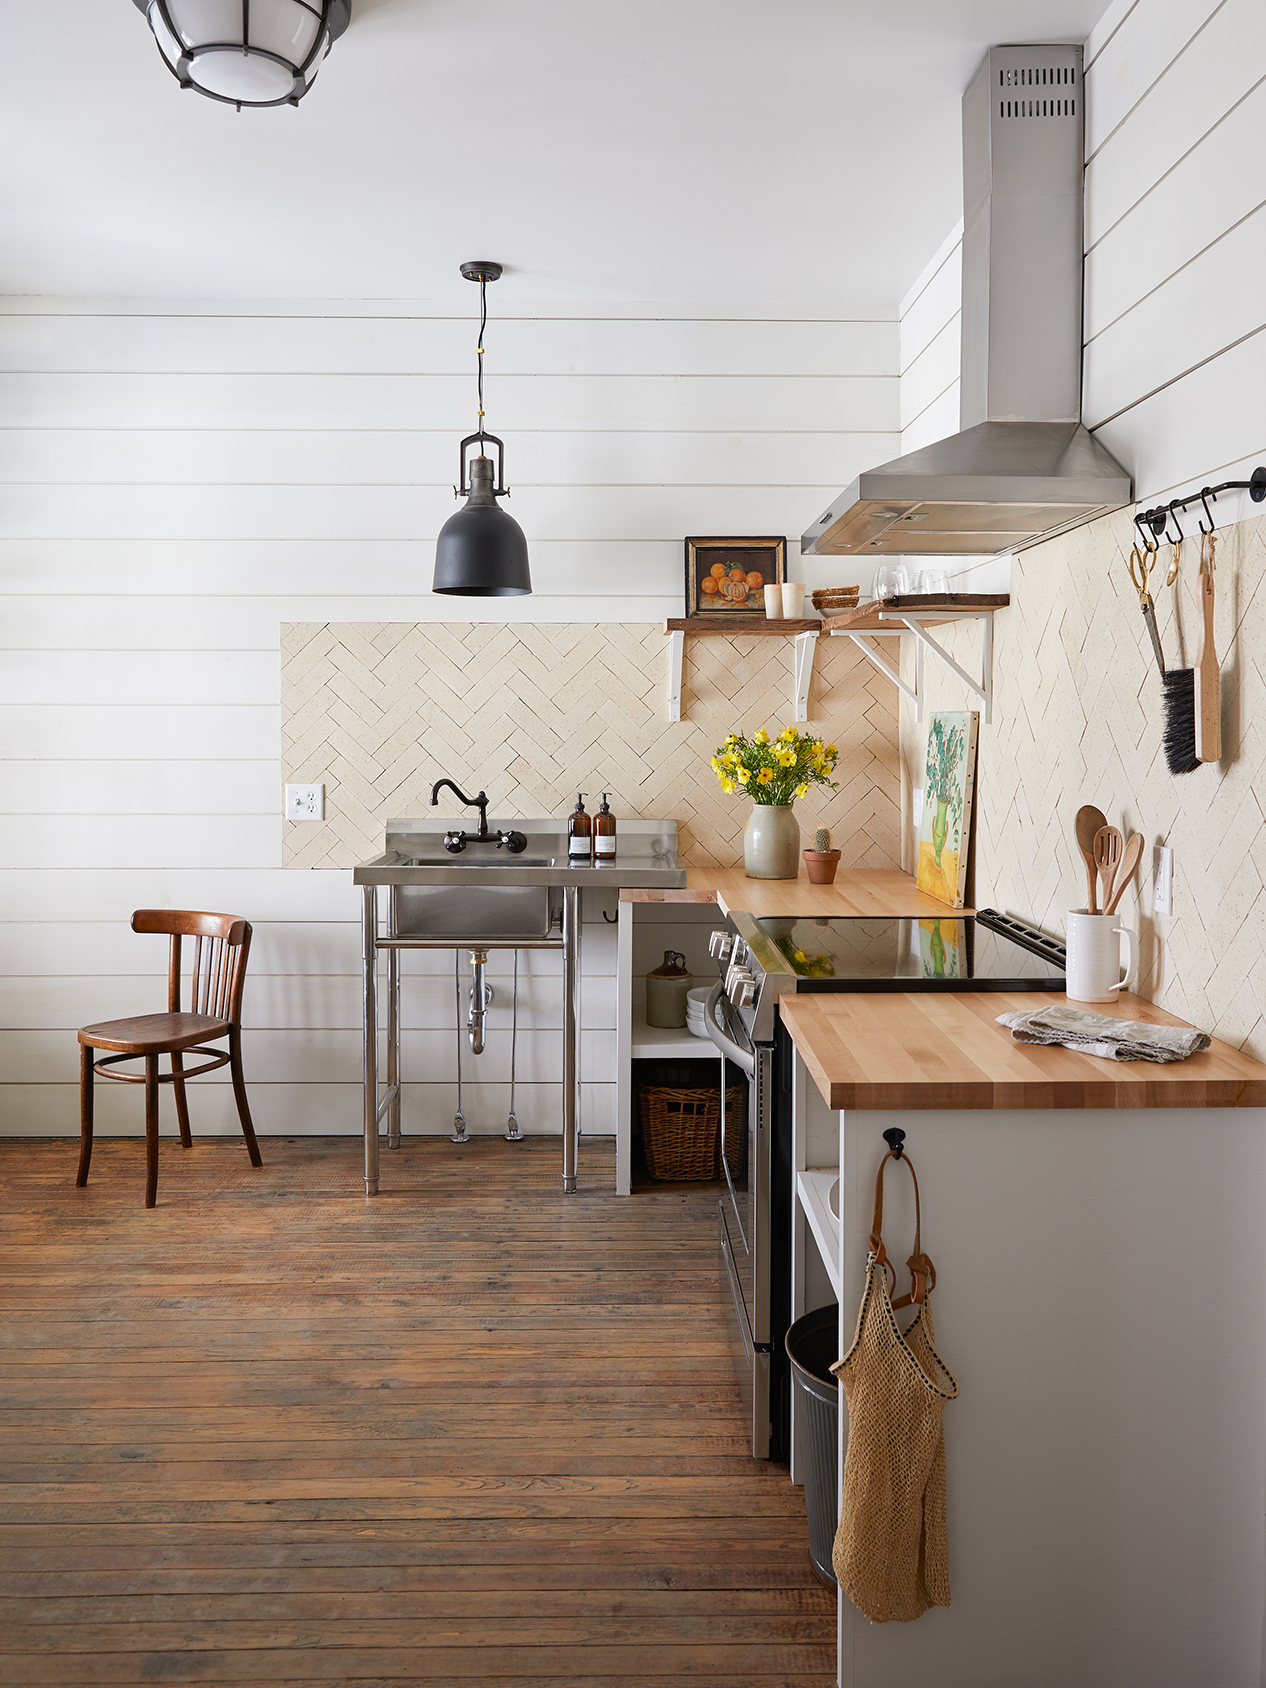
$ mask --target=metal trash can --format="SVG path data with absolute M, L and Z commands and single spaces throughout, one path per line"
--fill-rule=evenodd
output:
M 837 1525 L 839 1386 L 829 1369 L 839 1358 L 838 1308 L 835 1304 L 809 1312 L 793 1323 L 786 1333 L 785 1344 L 797 1390 L 797 1418 L 803 1421 L 805 1432 L 801 1445 L 807 1459 L 804 1484 L 811 1560 L 820 1581 L 833 1588 L 838 1587 L 832 1564 L 832 1549 Z

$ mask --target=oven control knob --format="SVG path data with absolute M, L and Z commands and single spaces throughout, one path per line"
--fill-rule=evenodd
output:
M 741 937 L 735 936 L 731 956 L 733 963 L 737 966 L 745 966 L 750 953 L 747 945 Z
M 722 930 L 716 930 L 711 933 L 709 941 L 709 954 L 714 959 L 726 962 L 730 960 L 734 939 L 733 935 Z
M 756 985 L 754 979 L 749 976 L 739 981 L 737 987 L 737 998 L 734 1005 L 740 1009 L 750 1006 L 754 1001 L 756 993 Z
M 744 984 L 750 984 L 754 987 L 754 980 L 750 972 L 737 965 L 731 965 L 726 980 L 725 995 L 738 1006 L 737 997 L 739 991 Z

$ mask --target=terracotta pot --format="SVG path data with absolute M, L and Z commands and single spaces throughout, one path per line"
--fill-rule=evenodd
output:
M 806 849 L 802 852 L 810 882 L 817 884 L 830 884 L 834 882 L 840 855 L 839 849 L 823 852 L 810 849 Z

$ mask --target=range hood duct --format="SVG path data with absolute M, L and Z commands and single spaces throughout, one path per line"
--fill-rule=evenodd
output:
M 963 98 L 964 231 L 962 249 L 960 432 L 861 474 L 802 537 L 803 555 L 987 555 L 1023 549 L 1132 502 L 1132 478 L 1081 424 L 1084 103 L 1081 46 L 1041 45 L 991 48 Z

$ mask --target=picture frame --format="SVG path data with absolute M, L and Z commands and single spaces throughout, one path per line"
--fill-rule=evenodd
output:
M 714 622 L 722 618 L 737 625 L 746 619 L 764 619 L 763 587 L 786 582 L 786 537 L 712 537 L 690 536 L 685 538 L 685 618 Z
M 934 712 L 929 723 L 924 778 L 923 808 L 917 843 L 916 884 L 920 890 L 952 907 L 964 907 L 974 808 L 979 712 Z

